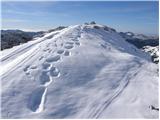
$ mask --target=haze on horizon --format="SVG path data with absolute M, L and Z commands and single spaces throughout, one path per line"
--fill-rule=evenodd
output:
M 72 2 L 74 1 L 68 2 L 56 1 L 30 2 L 32 1 L 26 2 L 20 2 L 2 2 L 2 29 L 17 29 L 30 31 L 34 31 L 47 30 L 59 26 L 66 26 L 70 25 L 81 24 L 85 22 L 96 21 L 97 23 L 106 25 L 116 29 L 118 31 L 130 31 L 135 33 L 139 33 L 151 35 L 158 35 L 159 31 L 158 30 L 159 23 L 158 12 L 158 1 L 140 1 L 142 2 L 135 1 L 111 2 L 104 1 L 98 2 L 99 1 L 93 2 L 83 2 L 85 1 L 77 2 Z

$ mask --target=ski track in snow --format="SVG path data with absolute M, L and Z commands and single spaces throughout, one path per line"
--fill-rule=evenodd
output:
M 128 84 L 131 78 L 135 77 L 135 75 L 140 71 L 138 70 L 134 72 L 130 73 L 128 72 L 130 72 L 129 69 L 128 69 L 126 73 L 126 74 L 121 81 L 121 82 L 118 88 L 112 93 L 110 93 L 109 97 L 105 98 L 104 97 L 105 101 L 102 102 L 104 103 L 102 103 L 95 109 L 90 113 L 88 117 L 91 118 L 96 118 L 96 119 L 100 117 L 101 113 L 109 106 L 109 103 L 110 105 L 115 98 L 116 100 L 116 98 L 125 88 Z M 141 67 L 141 65 L 138 66 Z M 133 66 L 132 66 L 133 68 L 135 67 Z M 137 67 L 134 68 L 137 69 Z M 139 64 L 138 62 L 137 64 Z
M 23 46 L 21 49 L 15 50 L 9 54 L 1 58 L 1 61 L 6 61 L 8 62 L 4 67 L 5 67 L 1 74 L 4 77 L 14 71 L 20 66 L 25 65 L 23 68 L 23 72 L 27 79 L 32 80 L 30 81 L 34 82 L 35 87 L 30 93 L 26 102 L 26 108 L 32 113 L 37 115 L 38 113 L 45 112 L 45 109 L 49 108 L 48 104 L 44 104 L 48 101 L 47 94 L 51 85 L 52 84 L 54 88 L 54 83 L 62 74 L 63 76 L 63 71 L 61 74 L 61 68 L 60 71 L 58 65 L 63 63 L 63 59 L 65 59 L 69 58 L 75 54 L 71 52 L 76 48 L 85 45 L 81 42 L 82 34 L 82 26 L 77 30 L 76 34 L 63 36 L 62 38 L 54 35 L 49 35 L 45 37 L 38 42 L 36 42 L 23 48 Z M 130 79 L 132 79 L 136 76 L 139 71 L 142 64 L 135 60 L 132 66 L 126 68 L 126 64 L 116 67 L 116 64 L 111 65 L 112 68 L 114 65 L 113 72 L 114 73 L 110 72 L 110 76 L 107 74 L 111 79 L 113 79 L 115 74 L 117 74 L 122 70 L 123 70 L 123 72 L 122 76 L 117 76 L 120 78 L 115 78 L 116 80 L 118 79 L 118 85 L 112 86 L 110 87 L 114 87 L 111 92 L 105 92 L 108 94 L 102 98 L 101 99 L 103 100 L 99 100 L 99 98 L 95 98 L 92 102 L 88 103 L 87 109 L 81 109 L 85 111 L 80 111 L 81 114 L 79 116 L 83 118 L 99 118 L 101 115 L 114 100 L 116 100 L 117 96 L 121 94 L 122 92 L 130 82 Z M 100 43 L 99 45 L 106 53 L 106 50 L 110 51 L 112 48 L 107 43 Z M 39 50 L 43 54 L 39 56 L 36 54 Z M 29 64 L 29 62 L 28 62 L 31 58 L 33 63 Z M 110 36 L 110 40 L 114 41 L 115 40 L 111 37 Z M 11 58 L 14 58 L 12 62 L 9 62 Z M 105 71 L 109 70 L 108 68 L 104 67 Z M 42 61 L 38 63 L 40 64 L 36 64 L 37 61 Z M 130 60 L 126 60 L 125 62 L 130 62 Z M 98 104 L 95 102 L 99 101 L 99 103 Z M 10 81 L 5 81 L 6 82 L 5 84 Z M 63 38 L 68 38 L 67 40 Z M 94 41 L 92 44 L 94 45 Z M 46 42 L 43 44 L 41 43 Z M 122 69 L 123 67 L 125 70 Z M 105 54 L 104 57 L 106 57 Z M 100 73 L 101 74 L 104 72 Z M 96 104 L 95 106 L 93 105 Z
M 132 79 L 136 76 L 140 69 L 139 69 L 142 65 L 142 63 L 135 61 L 135 64 L 134 64 L 125 70 L 123 71 L 127 71 L 124 74 L 124 75 L 119 84 L 118 87 L 115 88 L 117 89 L 113 89 L 115 90 L 109 93 L 101 100 L 98 101 L 100 102 L 98 106 L 92 108 L 91 106 L 94 106 L 94 102 L 90 104 L 90 108 L 89 110 L 85 109 L 88 111 L 83 111 L 81 115 L 79 116 L 82 118 L 92 118 L 96 119 L 100 117 L 100 116 L 111 103 L 118 97 L 127 86 L 129 84 L 130 80 L 131 79 Z M 123 67 L 121 68 L 112 68 L 112 70 L 110 70 L 115 72 L 118 71 L 122 71 L 117 69 L 122 69 L 124 67 L 125 69 L 125 65 L 120 67 Z M 113 72 L 109 73 L 112 74 L 112 73 Z M 88 114 L 85 114 L 86 113 Z
M 21 49 L 20 49 L 13 51 L 9 54 L 1 58 L 0 61 L 2 61 L 2 62 L 10 58 L 16 57 L 18 53 L 19 54 L 24 53 L 26 51 L 34 47 L 39 44 L 48 39 L 48 36 L 47 36 L 45 37 L 44 37 L 41 39 L 37 41 L 33 41 L 33 43 L 26 46 Z M 52 35 L 50 36 L 54 37 L 53 36 L 58 34 L 58 32 L 57 32 Z M 16 55 L 16 56 L 15 57 L 15 55 Z

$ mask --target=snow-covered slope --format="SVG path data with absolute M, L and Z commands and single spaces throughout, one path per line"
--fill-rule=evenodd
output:
M 158 55 L 159 49 L 159 37 L 155 36 L 148 36 L 141 34 L 135 34 L 131 32 L 120 32 L 119 34 L 128 42 L 134 45 L 141 50 L 145 52 L 150 54 L 152 61 L 157 64 L 159 63 L 159 53 Z
M 47 34 L 43 37 L 37 39 L 39 40 L 32 41 L 27 43 L 1 52 L 1 86 L 1 101 L 2 107 L 1 106 L 2 118 L 158 118 L 158 111 L 152 109 L 148 106 L 158 107 L 158 66 L 152 63 L 149 56 L 124 40 L 118 33 L 109 28 L 104 30 L 104 26 L 94 24 L 96 25 L 79 25 L 71 26 L 60 31 L 52 32 Z

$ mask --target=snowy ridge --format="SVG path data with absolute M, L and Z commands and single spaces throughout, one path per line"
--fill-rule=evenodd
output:
M 79 25 L 71 26 L 62 30 L 46 34 L 44 37 L 39 38 L 35 41 L 32 41 L 27 43 L 1 52 L 1 64 L 4 70 L 1 70 L 2 86 L 2 118 L 120 118 L 158 118 L 158 112 L 150 109 L 149 106 L 152 105 L 158 108 L 158 78 L 157 71 L 158 67 L 152 63 L 148 54 L 146 54 L 127 42 L 114 30 L 105 26 L 96 24 L 92 25 Z

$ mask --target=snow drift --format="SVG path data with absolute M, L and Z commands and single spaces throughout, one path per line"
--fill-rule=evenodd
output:
M 2 118 L 158 118 L 158 111 L 151 109 L 150 106 L 158 107 L 158 66 L 152 63 L 149 56 L 124 40 L 115 30 L 101 25 L 94 24 L 92 25 L 79 25 L 71 26 L 62 30 L 49 33 L 38 39 L 1 52 L 1 88 L 1 114 Z

